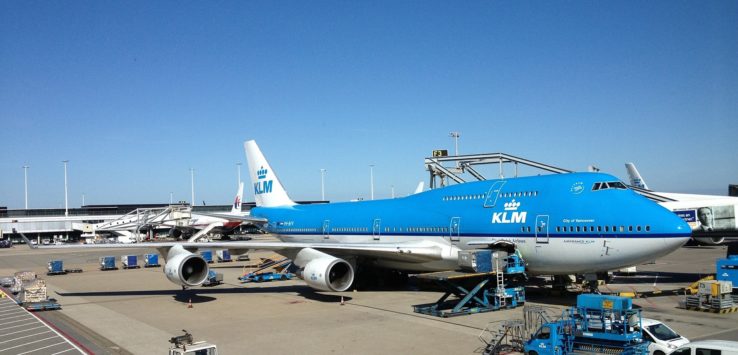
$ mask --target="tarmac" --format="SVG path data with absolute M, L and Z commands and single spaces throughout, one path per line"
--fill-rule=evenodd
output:
M 298 279 L 265 283 L 242 283 L 236 278 L 249 270 L 243 268 L 261 257 L 271 257 L 273 252 L 257 251 L 250 253 L 251 260 L 211 264 L 211 269 L 224 274 L 224 284 L 208 288 L 201 287 L 185 291 L 165 278 L 161 267 L 105 271 L 99 270 L 98 257 L 105 255 L 115 255 L 120 268 L 120 255 L 152 253 L 151 249 L 63 250 L 31 250 L 24 246 L 0 250 L 0 276 L 11 275 L 16 271 L 31 270 L 46 280 L 50 294 L 62 304 L 63 310 L 36 312 L 86 352 L 98 354 L 141 354 L 166 353 L 170 345 L 168 340 L 186 329 L 197 339 L 217 344 L 220 354 L 260 353 L 305 354 L 349 353 L 356 354 L 479 354 L 485 344 L 478 338 L 488 324 L 509 319 L 522 319 L 522 308 L 447 318 L 441 318 L 413 313 L 413 305 L 435 302 L 444 292 L 415 289 L 411 286 L 385 287 L 337 293 L 315 291 Z M 715 259 L 725 257 L 726 246 L 684 247 L 652 264 L 638 266 L 638 274 L 618 275 L 601 290 L 616 292 L 678 289 L 715 272 Z M 698 312 L 676 308 L 683 295 L 636 298 L 633 303 L 643 308 L 643 317 L 658 319 L 691 340 L 713 339 L 738 340 L 738 313 L 718 314 Z M 575 303 L 575 296 L 567 294 L 556 296 L 530 287 L 526 304 L 548 305 L 554 314 Z M 85 272 L 46 277 L 46 262 L 63 259 L 65 268 L 82 268 Z M 56 353 L 40 351 L 33 354 Z

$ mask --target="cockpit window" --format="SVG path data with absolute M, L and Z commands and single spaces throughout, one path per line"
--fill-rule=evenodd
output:
M 611 189 L 627 189 L 627 188 L 622 182 L 618 181 L 612 181 L 608 182 L 595 182 L 592 188 L 593 191 Z
M 607 183 L 609 188 L 622 189 L 627 189 L 625 185 L 621 182 L 618 181 L 614 182 L 609 182 Z

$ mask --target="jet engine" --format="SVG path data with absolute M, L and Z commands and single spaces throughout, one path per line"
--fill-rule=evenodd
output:
M 723 243 L 725 239 L 723 236 L 717 236 L 711 235 L 713 236 L 693 236 L 694 240 L 701 244 L 708 245 L 719 245 Z
M 207 263 L 202 257 L 186 250 L 180 245 L 176 245 L 169 249 L 167 256 L 167 260 L 164 269 L 167 278 L 172 282 L 181 286 L 199 286 L 206 280 L 209 270 Z
M 322 291 L 332 291 L 339 292 L 348 290 L 353 282 L 354 276 L 354 270 L 350 263 L 344 260 L 316 250 L 311 248 L 305 248 L 298 252 L 294 264 L 301 268 L 297 275 L 304 280 L 310 287 Z

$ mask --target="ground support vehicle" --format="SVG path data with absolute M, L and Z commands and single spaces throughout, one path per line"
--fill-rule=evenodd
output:
M 513 308 L 523 305 L 525 301 L 525 292 L 521 282 L 525 279 L 524 264 L 521 258 L 517 254 L 508 255 L 503 252 L 493 252 L 489 250 L 474 251 L 472 258 L 460 254 L 460 267 L 469 271 L 448 271 L 411 275 L 415 279 L 423 281 L 430 281 L 446 290 L 445 294 L 434 303 L 413 305 L 414 312 L 442 317 L 447 317 L 493 311 L 506 308 Z M 450 299 L 452 295 L 456 297 Z
M 731 281 L 726 281 L 711 280 L 707 281 L 701 281 L 699 284 L 697 295 L 689 295 L 685 296 L 684 309 L 720 313 L 738 312 L 738 306 L 735 305 L 732 293 L 733 289 L 733 285 Z
M 649 348 L 649 355 L 665 355 L 690 342 L 688 339 L 680 335 L 658 320 L 643 318 L 641 323 L 644 339 L 650 342 Z
M 201 257 L 209 264 L 214 262 L 213 259 L 213 255 L 212 250 L 201 250 L 200 253 Z
M 24 284 L 18 301 L 21 306 L 30 311 L 36 311 L 60 309 L 62 306 L 53 299 L 48 298 L 46 285 L 44 281 L 39 279 L 35 280 Z
M 714 354 L 725 355 L 738 355 L 738 342 L 725 340 L 704 340 L 702 341 L 697 341 L 689 343 L 672 352 L 670 355 L 710 355 Z
M 286 272 L 282 273 L 274 272 L 265 272 L 261 273 L 249 273 L 239 278 L 243 283 L 250 282 L 261 282 L 278 281 L 282 281 L 292 279 L 295 275 L 291 273 Z
M 229 250 L 227 249 L 221 249 L 216 252 L 218 262 L 232 262 L 232 258 Z
M 126 269 L 139 268 L 137 255 L 124 255 L 122 256 L 121 257 L 121 262 L 123 269 Z
M 256 265 L 254 270 L 244 274 L 238 278 L 242 283 L 253 282 L 260 282 L 284 280 L 292 279 L 295 275 L 287 271 L 292 262 L 288 259 L 284 258 L 285 259 L 275 260 L 268 259 L 258 265 Z M 281 272 L 260 272 L 262 271 L 271 268 L 281 268 Z
M 53 260 L 48 262 L 47 270 L 47 275 L 62 275 L 68 273 L 64 270 L 63 265 L 63 261 L 61 260 Z
M 184 335 L 172 337 L 169 341 L 171 344 L 168 355 L 217 355 L 218 353 L 217 346 L 203 341 L 193 342 L 193 336 L 185 330 L 182 330 L 186 333 Z
M 106 271 L 107 270 L 116 270 L 118 269 L 115 264 L 115 257 L 113 256 L 102 256 L 104 257 L 100 257 L 100 270 Z
M 591 294 L 582 294 L 577 297 L 577 306 L 564 311 L 561 317 L 555 321 L 543 323 L 540 327 L 524 345 L 524 353 L 531 355 L 552 355 L 576 353 L 588 353 L 642 355 L 648 354 L 649 341 L 645 341 L 641 329 L 641 314 L 640 309 L 633 309 L 631 299 L 623 297 Z
M 157 254 L 145 254 L 144 257 L 144 266 L 145 268 L 154 267 L 160 267 L 159 261 L 159 255 Z
M 205 281 L 206 282 L 203 282 L 202 286 L 206 287 L 219 285 L 223 283 L 223 274 L 221 273 L 217 273 L 213 270 L 209 270 L 208 275 L 208 276 Z
M 733 299 L 734 305 L 738 305 L 738 244 L 731 244 L 728 248 L 726 258 L 717 260 L 716 265 L 716 280 L 721 281 L 727 281 L 732 283 L 732 287 L 731 298 Z

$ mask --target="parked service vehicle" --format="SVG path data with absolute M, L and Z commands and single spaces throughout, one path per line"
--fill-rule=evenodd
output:
M 669 354 L 679 347 L 689 343 L 688 339 L 680 335 L 658 320 L 643 318 L 641 323 L 644 337 L 647 341 L 651 342 L 648 349 L 650 355 L 664 355 Z
M 670 354 L 674 355 L 738 355 L 738 342 L 723 340 L 706 340 L 702 341 L 695 341 L 681 347 Z
M 203 341 L 195 342 L 194 343 L 192 335 L 185 330 L 182 331 L 186 333 L 183 335 L 172 337 L 169 341 L 172 345 L 169 350 L 169 355 L 218 355 L 217 346 Z

